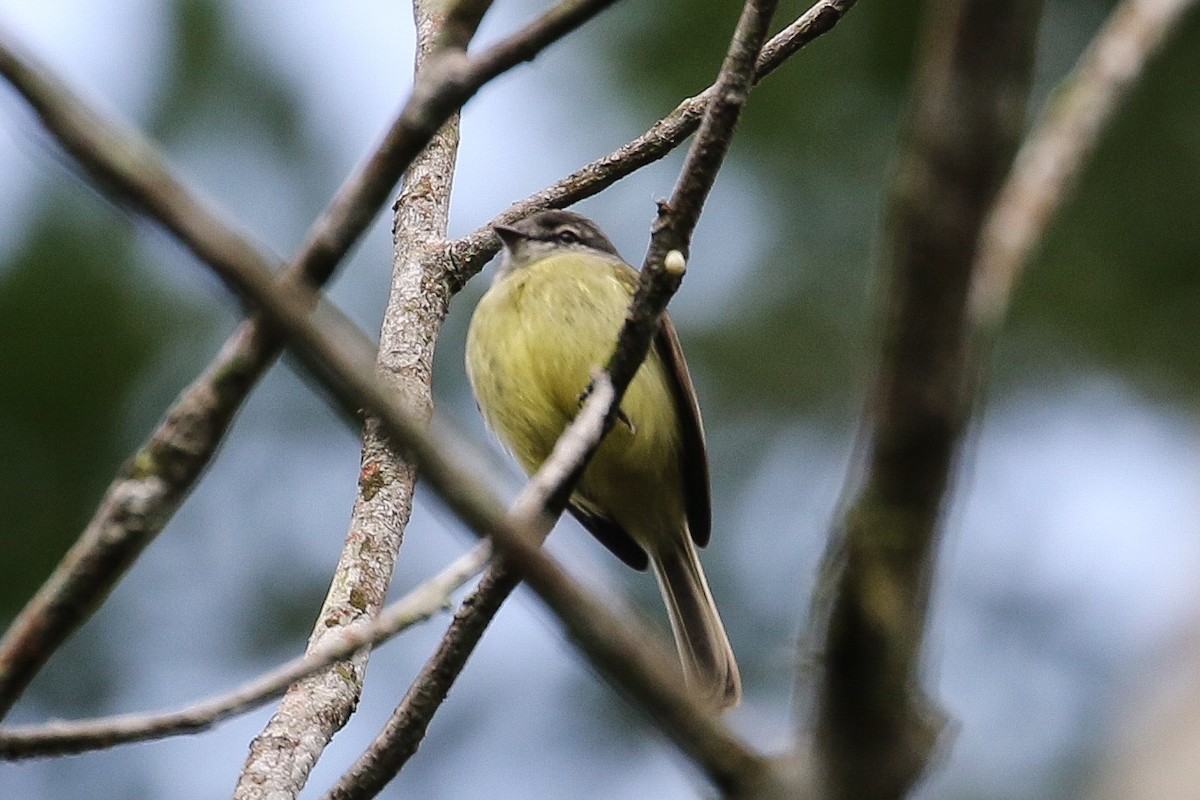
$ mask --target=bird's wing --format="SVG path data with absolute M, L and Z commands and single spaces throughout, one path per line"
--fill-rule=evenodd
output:
M 570 512 L 592 535 L 628 566 L 640 571 L 645 571 L 649 565 L 648 553 L 616 522 L 573 499 L 569 506 Z
M 661 319 L 661 325 L 655 339 L 655 345 L 672 387 L 681 427 L 682 446 L 681 453 L 686 515 L 692 539 L 700 547 L 707 545 L 711 534 L 711 504 L 710 481 L 706 444 L 698 402 L 675 328 L 668 314 L 664 313 Z

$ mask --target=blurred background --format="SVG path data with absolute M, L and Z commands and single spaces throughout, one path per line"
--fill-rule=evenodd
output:
M 955 722 L 940 762 L 917 795 L 924 800 L 1073 797 L 1086 789 L 1137 725 L 1144 698 L 1184 657 L 1200 626 L 1200 434 L 1196 422 L 1200 334 L 1200 15 L 1193 14 L 1120 115 L 1021 290 L 954 492 L 940 558 L 925 681 Z M 814 571 L 851 461 L 857 419 L 873 371 L 876 238 L 918 25 L 918 3 L 865 3 L 756 90 L 731 156 L 698 227 L 688 278 L 672 306 L 704 407 L 714 473 L 715 538 L 703 558 L 743 667 L 748 697 L 731 722 L 764 749 L 788 742 L 797 645 Z M 238 303 L 160 231 L 103 200 L 51 144 L 6 85 L 0 96 L 0 457 L 0 624 L 9 621 L 80 531 L 118 465 L 237 323 Z M 293 3 L 282 0 L 0 0 L 0 24 L 89 98 L 149 131 L 186 175 L 278 254 L 293 253 L 311 220 L 388 124 L 411 85 L 412 31 L 405 2 Z M 301 651 L 345 536 L 359 456 L 355 439 L 284 363 L 255 391 L 205 480 L 101 611 L 52 661 L 10 717 L 12 723 L 169 708 L 228 688 Z M 703 784 L 699 776 L 577 657 L 530 593 L 522 591 L 502 611 L 410 765 L 384 797 L 692 797 Z M 738 4 L 709 0 L 625 1 L 581 32 L 494 83 L 466 107 L 450 234 L 469 232 L 514 201 L 624 143 L 714 77 Z M 0 764 L 0 795 L 15 798 L 207 798 L 227 795 L 269 708 L 198 735 L 62 759 Z M 445 618 L 407 633 L 374 654 L 361 708 L 321 761 L 310 784 L 316 797 L 374 736 L 440 634 Z M 669 194 L 681 155 L 634 175 L 579 208 L 606 227 L 628 260 L 640 262 L 657 198 Z M 1034 98 L 1039 107 L 1114 4 L 1103 0 L 1048 0 Z M 420 493 L 392 593 L 398 596 L 461 551 L 471 539 L 429 493 Z M 390 266 L 389 220 L 380 221 L 335 282 L 333 297 L 373 334 L 379 329 Z M 652 580 L 627 571 L 572 523 L 563 522 L 550 547 L 590 583 L 624 592 L 666 630 Z M 488 441 L 467 392 L 461 363 L 464 329 L 491 270 L 456 299 L 439 347 L 435 388 L 440 410 Z M 526 0 L 503 0 L 486 20 L 479 42 L 505 34 L 543 6 Z M 781 23 L 807 6 L 784 1 Z M 517 474 L 493 447 L 514 491 Z

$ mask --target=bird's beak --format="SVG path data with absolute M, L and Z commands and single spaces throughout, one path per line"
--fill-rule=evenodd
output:
M 513 227 L 506 225 L 494 225 L 493 229 L 506 248 L 511 250 L 521 241 L 527 238 L 525 234 Z

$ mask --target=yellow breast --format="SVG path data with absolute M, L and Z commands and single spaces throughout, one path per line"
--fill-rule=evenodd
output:
M 575 417 L 593 371 L 603 366 L 611 355 L 636 283 L 636 273 L 624 263 L 573 253 L 548 258 L 517 270 L 497 282 L 481 300 L 472 319 L 467 338 L 468 375 L 485 420 L 530 474 L 542 463 L 567 424 Z M 674 398 L 657 351 L 653 349 L 624 396 L 621 407 L 628 424 L 618 423 L 605 440 L 580 482 L 576 498 L 622 524 L 636 538 L 641 539 L 653 529 L 677 527 L 683 518 L 679 423 Z

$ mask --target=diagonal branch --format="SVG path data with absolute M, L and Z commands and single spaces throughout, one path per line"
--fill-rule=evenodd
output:
M 200 376 L 184 390 L 147 441 L 127 461 L 108 489 L 80 538 L 0 640 L 0 719 L 59 645 L 94 613 L 129 567 L 169 521 L 211 459 L 241 403 L 280 353 L 281 343 L 261 318 L 253 316 L 239 327 Z M 451 113 L 491 78 L 529 58 L 606 6 L 613 0 L 575 0 L 556 6 L 520 31 L 484 51 L 477 59 L 449 58 L 450 66 L 418 75 L 411 98 L 366 163 L 346 181 L 282 274 L 319 285 L 327 279 L 372 222 L 405 168 Z M 155 218 L 202 260 L 228 258 L 272 267 L 276 259 L 258 248 L 227 219 L 188 188 L 150 144 L 136 132 L 93 111 L 45 68 L 23 53 L 0 30 L 0 72 L 24 96 L 63 148 L 80 162 L 97 183 Z M 462 52 L 484 10 L 464 2 L 462 16 L 444 40 L 449 51 Z
M 0 759 L 12 760 L 75 753 L 107 748 L 117 744 L 144 741 L 206 730 L 226 719 L 248 712 L 281 695 L 294 682 L 352 656 L 365 648 L 379 644 L 449 607 L 453 592 L 479 573 L 491 556 L 488 543 L 481 543 L 401 598 L 383 609 L 376 618 L 347 627 L 312 652 L 293 659 L 227 693 L 194 704 L 181 710 L 162 714 L 129 714 L 95 719 L 5 728 L 0 728 Z
M 902 133 L 901 152 L 886 211 L 883 311 L 883 350 L 873 392 L 865 475 L 836 525 L 822 564 L 807 645 L 815 674 L 810 676 L 815 712 L 815 746 L 830 798 L 904 798 L 925 768 L 938 731 L 938 720 L 919 690 L 919 663 L 940 513 L 973 398 L 966 308 L 972 261 L 981 227 L 1015 149 L 1021 129 L 1033 60 L 1041 0 L 928 0 L 909 116 Z
M 610 154 L 588 164 L 550 186 L 516 203 L 488 223 L 451 244 L 446 255 L 452 263 L 451 275 L 455 292 L 484 267 L 500 248 L 491 228 L 496 224 L 510 224 L 540 209 L 566 207 L 596 194 L 645 166 L 663 158 L 695 132 L 706 108 L 716 92 L 715 85 L 684 101 L 644 133 Z M 854 5 L 857 0 L 819 0 L 807 11 L 764 44 L 756 63 L 753 84 L 760 82 L 806 45 L 833 28 Z

